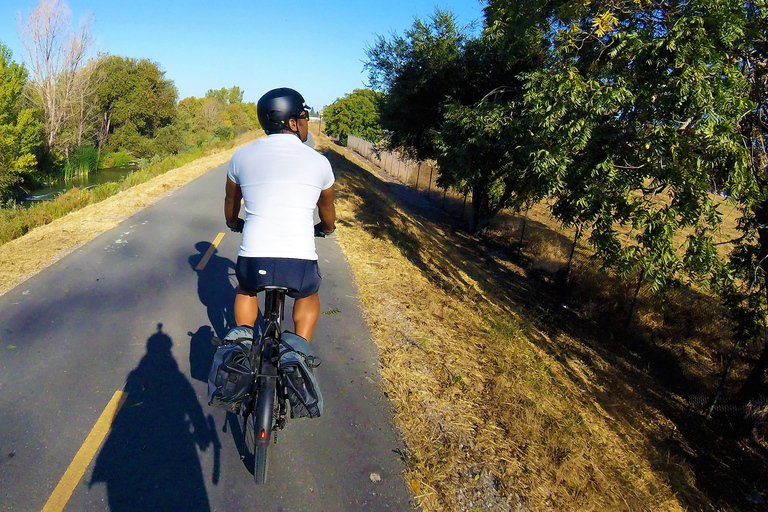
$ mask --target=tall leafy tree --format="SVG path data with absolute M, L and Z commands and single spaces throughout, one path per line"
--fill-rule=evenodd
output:
M 759 395 L 768 395 L 768 342 L 764 331 L 766 312 L 768 308 L 768 157 L 768 5 L 764 2 L 745 2 L 742 6 L 746 21 L 737 51 L 733 51 L 748 85 L 748 96 L 753 108 L 743 113 L 736 126 L 743 139 L 748 158 L 748 168 L 750 172 L 743 181 L 734 180 L 732 188 L 742 213 L 739 225 L 742 235 L 736 241 L 729 267 L 733 273 L 735 288 L 728 290 L 727 299 L 736 320 L 738 343 L 762 340 L 763 348 L 760 358 L 743 385 L 740 394 L 747 400 Z
M 350 134 L 372 141 L 379 141 L 382 135 L 380 124 L 379 106 L 383 95 L 370 89 L 357 89 L 339 99 L 324 109 L 324 117 L 326 121 L 326 132 L 339 137 L 344 141 Z
M 223 88 L 216 90 L 210 89 L 206 92 L 205 97 L 210 98 L 214 98 L 224 105 L 242 103 L 243 99 L 244 91 L 237 86 L 234 86 L 230 88 Z
M 100 115 L 99 143 L 113 149 L 124 147 L 134 150 L 140 156 L 152 156 L 153 150 L 149 141 L 155 137 L 160 129 L 171 124 L 174 120 L 177 90 L 173 82 L 165 77 L 165 72 L 155 63 L 145 59 L 140 60 L 118 56 L 106 56 L 101 60 L 99 68 L 100 81 L 97 90 L 97 98 Z
M 27 78 L 27 72 L 24 66 L 13 61 L 11 51 L 0 42 L 0 202 L 10 199 L 17 193 L 17 187 L 30 175 L 34 172 L 37 161 L 34 152 L 41 142 L 39 122 L 35 118 L 33 110 L 22 107 L 22 94 Z
M 381 126 L 387 132 L 390 146 L 418 159 L 431 159 L 437 155 L 435 133 L 442 123 L 448 104 L 461 93 L 465 75 L 462 65 L 462 57 L 468 38 L 468 28 L 459 27 L 452 12 L 437 9 L 427 22 L 417 18 L 412 27 L 404 36 L 394 35 L 389 39 L 378 35 L 375 43 L 366 49 L 368 60 L 365 64 L 371 88 L 387 93 L 381 105 Z M 475 101 L 483 96 L 475 94 Z
M 735 319 L 737 343 L 763 339 L 763 353 L 741 392 L 748 398 L 768 391 L 768 341 L 764 336 L 768 288 L 768 160 L 766 154 L 768 79 L 768 7 L 764 1 L 712 0 L 679 1 L 645 0 L 636 2 L 586 1 L 545 4 L 556 57 L 546 68 L 528 75 L 526 102 L 537 144 L 534 165 L 545 179 L 555 200 L 552 212 L 564 223 L 590 228 L 589 240 L 605 263 L 625 275 L 640 271 L 656 290 L 674 279 L 689 279 L 716 285 Z M 713 240 L 721 222 L 720 200 L 711 191 L 724 191 L 741 211 L 740 234 L 728 259 L 721 258 Z M 516 4 L 503 3 L 507 14 L 520 11 Z
M 529 74 L 525 102 L 537 146 L 533 163 L 554 199 L 553 214 L 564 224 L 589 228 L 589 240 L 604 262 L 624 275 L 642 270 L 654 288 L 659 289 L 672 279 L 688 275 L 703 278 L 719 267 L 713 237 L 721 222 L 712 189 L 729 188 L 747 179 L 744 145 L 734 126 L 752 106 L 746 95 L 748 87 L 733 51 L 745 32 L 745 19 L 740 1 L 700 0 L 692 2 L 655 0 L 632 2 L 567 2 L 549 10 L 555 57 L 547 67 Z M 506 3 L 511 15 L 518 7 Z
M 486 22 L 480 37 L 471 37 L 469 28 L 459 28 L 452 13 L 438 10 L 427 23 L 417 20 L 405 36 L 379 37 L 375 45 L 368 49 L 369 60 L 366 65 L 373 85 L 387 93 L 382 103 L 382 124 L 391 146 L 418 158 L 435 158 L 440 165 L 440 185 L 472 193 L 473 215 L 470 228 L 479 231 L 503 208 L 518 207 L 541 196 L 540 182 L 532 171 L 529 154 L 530 136 L 521 108 L 524 91 L 520 74 L 535 69 L 543 63 L 549 51 L 549 44 L 536 22 L 546 18 L 539 10 L 529 9 L 525 16 L 510 17 L 503 7 L 492 2 L 485 10 Z

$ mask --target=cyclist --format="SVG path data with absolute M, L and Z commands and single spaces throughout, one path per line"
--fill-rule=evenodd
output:
M 289 293 L 294 299 L 293 318 L 296 334 L 310 340 L 320 312 L 319 288 L 321 281 L 314 239 L 315 235 L 324 236 L 335 231 L 334 176 L 329 160 L 305 144 L 308 136 L 309 108 L 297 90 L 279 87 L 264 94 L 257 103 L 258 119 L 267 136 L 237 151 L 229 163 L 224 210 L 227 226 L 234 231 L 243 233 L 236 266 L 238 284 L 234 307 L 236 325 L 254 326 L 258 316 L 257 287 L 267 285 L 285 286 L 298 291 Z M 241 199 L 245 200 L 245 221 L 239 218 Z M 314 225 L 314 206 L 319 210 L 320 223 Z

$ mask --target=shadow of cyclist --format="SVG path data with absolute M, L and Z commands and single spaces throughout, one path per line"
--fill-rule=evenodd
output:
M 189 263 L 192 269 L 198 273 L 198 295 L 201 302 L 207 309 L 208 318 L 217 336 L 223 338 L 231 327 L 235 326 L 233 307 L 235 296 L 235 288 L 230 280 L 230 274 L 234 275 L 235 263 L 228 259 L 220 257 L 215 250 L 202 269 L 197 269 L 206 253 L 212 246 L 211 242 L 202 241 L 195 244 L 195 248 L 199 253 L 189 256 Z
M 128 395 L 113 422 L 110 433 L 96 460 L 89 486 L 102 482 L 106 483 L 110 512 L 123 512 L 175 510 L 208 512 L 210 508 L 202 469 L 197 451 L 213 446 L 217 456 L 220 445 L 212 418 L 206 418 L 189 381 L 180 371 L 171 351 L 173 343 L 170 337 L 162 331 L 162 324 L 158 324 L 158 330 L 147 340 L 147 352 L 138 365 L 128 376 L 124 390 Z M 212 481 L 218 483 L 219 457 L 215 456 Z

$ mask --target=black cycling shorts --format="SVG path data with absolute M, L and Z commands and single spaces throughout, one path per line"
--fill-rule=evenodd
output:
M 250 294 L 254 294 L 265 286 L 283 286 L 293 290 L 286 294 L 293 298 L 303 298 L 317 293 L 321 283 L 322 277 L 316 260 L 293 259 L 289 258 L 245 257 L 239 256 L 236 265 L 236 274 L 241 290 Z

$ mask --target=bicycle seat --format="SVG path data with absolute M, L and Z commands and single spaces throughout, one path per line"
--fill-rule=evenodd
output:
M 288 287 L 275 285 L 263 285 L 265 286 L 260 286 L 256 288 L 256 292 L 267 291 L 281 291 L 286 293 L 291 292 L 296 292 L 297 290 L 292 289 Z

